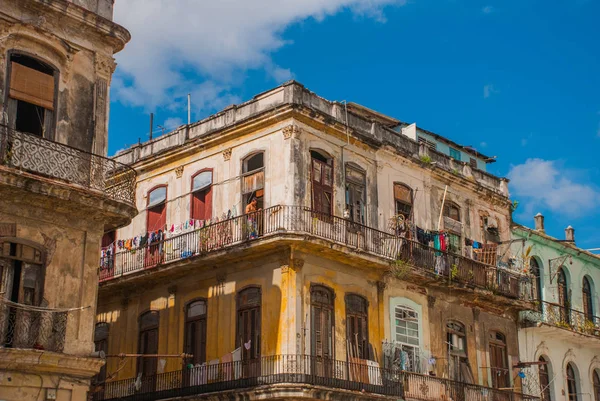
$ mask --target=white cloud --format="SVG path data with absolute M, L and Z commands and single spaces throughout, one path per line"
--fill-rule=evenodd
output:
M 515 199 L 524 203 L 523 213 L 529 215 L 531 211 L 546 208 L 563 214 L 569 217 L 575 217 L 580 216 L 591 210 L 595 210 L 597 204 L 600 200 L 600 192 L 593 186 L 577 182 L 573 178 L 575 171 L 563 168 L 559 162 L 534 158 L 526 160 L 523 164 L 512 166 L 508 174 L 512 195 Z
M 493 84 L 485 84 L 483 88 L 483 95 L 484 99 L 486 99 L 490 97 L 493 94 L 499 93 L 499 91 L 495 88 Z
M 482 12 L 485 14 L 489 14 L 493 12 L 494 10 L 494 9 L 491 5 L 487 5 L 489 6 L 486 6 L 482 8 Z
M 291 25 L 311 17 L 319 21 L 344 9 L 350 9 L 357 15 L 384 21 L 383 8 L 388 5 L 404 5 L 406 0 L 225 0 L 217 1 L 199 0 L 120 0 L 115 5 L 115 21 L 129 29 L 132 34 L 132 40 L 116 58 L 119 65 L 113 86 L 117 100 L 135 106 L 152 107 L 174 102 L 185 102 L 184 98 L 188 92 L 198 92 L 207 96 L 194 105 L 215 108 L 215 102 L 220 104 L 235 100 L 230 91 L 243 80 L 244 72 L 249 69 L 263 69 L 277 84 L 289 79 L 293 76 L 290 68 L 274 65 L 271 54 L 289 43 L 283 37 L 284 30 Z
M 171 117 L 169 118 L 168 118 L 164 121 L 163 126 L 168 130 L 172 130 L 179 127 L 179 126 L 183 125 L 183 119 L 176 117 Z

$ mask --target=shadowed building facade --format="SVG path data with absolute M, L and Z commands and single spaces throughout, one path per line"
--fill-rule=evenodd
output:
M 126 225 L 137 212 L 134 199 L 135 170 L 105 157 L 107 149 L 108 93 L 114 67 L 113 54 L 121 50 L 129 40 L 129 32 L 112 21 L 113 0 L 2 0 L 0 13 L 0 398 L 10 400 L 86 400 L 91 378 L 99 372 L 105 361 L 92 357 L 98 274 L 97 266 L 102 236 L 105 231 Z

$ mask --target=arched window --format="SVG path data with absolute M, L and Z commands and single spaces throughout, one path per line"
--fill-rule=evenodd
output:
M 567 277 L 565 270 L 561 267 L 558 272 L 557 276 L 558 290 L 558 302 L 560 306 L 560 318 L 562 323 L 570 324 L 570 304 Z
M 324 153 L 316 150 L 310 150 L 312 171 L 311 177 L 312 181 L 312 207 L 314 211 L 323 215 L 328 216 L 333 214 L 333 159 Z
M 576 374 L 575 369 L 572 363 L 568 363 L 566 369 L 567 388 L 568 392 L 568 401 L 578 401 L 578 391 L 577 378 Z
M 190 214 L 192 219 L 199 220 L 207 220 L 212 218 L 212 190 L 213 174 L 212 170 L 206 170 L 197 173 L 192 177 L 191 200 Z
M 449 360 L 449 375 L 451 379 L 466 383 L 473 383 L 474 380 L 468 360 L 467 353 L 467 340 L 465 326 L 458 322 L 452 321 L 447 323 L 446 327 L 447 331 L 448 358 Z
M 594 401 L 600 401 L 600 376 L 597 369 L 595 369 L 593 373 L 593 383 Z
M 244 208 L 251 202 L 253 198 L 257 198 L 257 209 L 261 209 L 264 208 L 264 184 L 265 180 L 264 159 L 264 151 L 247 156 L 242 163 L 242 199 Z
M 140 315 L 139 322 L 138 354 L 158 354 L 158 341 L 159 313 L 156 311 L 148 311 Z M 138 374 L 140 373 L 144 376 L 154 376 L 157 372 L 157 358 L 145 358 L 139 357 L 137 364 Z
M 108 346 L 109 324 L 105 322 L 101 322 L 96 324 L 94 332 L 94 343 L 96 352 L 104 352 L 106 355 L 108 352 Z M 102 384 L 106 379 L 106 364 L 101 368 L 99 373 L 92 379 L 93 384 Z
M 530 257 L 530 270 L 531 274 L 534 278 L 534 286 L 535 284 L 534 292 L 535 290 L 534 296 L 536 297 L 536 301 L 540 302 L 540 309 L 542 300 L 543 302 L 542 295 L 542 289 L 543 291 L 542 283 L 542 279 L 540 265 L 535 257 Z
M 588 276 L 584 276 L 583 280 L 582 291 L 583 308 L 584 314 L 587 320 L 593 322 L 594 320 L 593 300 L 592 295 L 592 290 L 593 286 L 592 286 L 590 278 Z
M 206 362 L 206 348 L 207 316 L 207 306 L 205 300 L 196 300 L 187 304 L 186 308 L 185 331 L 185 353 L 193 355 L 192 364 L 201 364 Z
M 399 346 L 393 359 L 400 361 L 400 369 L 420 373 L 420 330 L 419 313 L 412 308 L 402 305 L 398 305 L 394 308 L 395 318 L 395 341 Z M 401 352 L 406 354 L 406 360 L 402 359 Z
M 334 293 L 329 289 L 320 285 L 313 285 L 310 290 L 311 314 L 311 355 L 317 357 L 315 360 L 316 366 L 316 373 L 321 377 L 330 377 L 332 374 L 334 354 Z
M 368 320 L 368 302 L 364 297 L 354 294 L 348 294 L 346 297 L 346 316 L 347 340 L 351 347 L 351 351 L 350 355 L 357 358 L 365 359 L 369 359 Z
M 167 190 L 167 186 L 160 186 L 149 191 L 147 198 L 147 232 L 153 232 L 165 229 L 166 221 L 166 210 Z
M 489 341 L 489 351 L 491 371 L 492 381 L 493 388 L 506 388 L 510 387 L 510 383 L 507 351 L 506 340 L 505 336 L 501 333 L 496 331 L 491 331 Z
M 538 370 L 539 375 L 540 393 L 542 400 L 540 401 L 552 401 L 551 397 L 550 382 L 551 384 L 550 373 L 550 365 L 548 360 L 544 357 L 540 356 L 538 361 L 540 362 Z
M 349 218 L 354 222 L 362 224 L 365 224 L 366 189 L 366 175 L 364 171 L 350 164 L 346 164 L 346 169 L 345 173 L 346 181 L 346 209 L 349 214 Z
M 18 131 L 25 132 L 49 139 L 54 139 L 55 113 L 57 94 L 57 87 L 58 71 L 48 64 L 26 55 L 13 52 L 10 56 L 9 70 L 7 107 L 8 121 L 10 127 Z
M 237 326 L 236 345 L 242 347 L 242 358 L 245 360 L 256 360 L 260 358 L 261 322 L 261 289 L 258 287 L 248 287 L 237 294 Z M 255 368 L 259 367 L 258 363 Z
M 395 212 L 396 215 L 402 215 L 407 222 L 412 218 L 413 198 L 412 189 L 406 185 L 401 183 L 394 183 L 394 190 Z

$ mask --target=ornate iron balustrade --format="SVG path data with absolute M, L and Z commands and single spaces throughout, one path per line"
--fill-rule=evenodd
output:
M 4 125 L 0 125 L 0 165 L 59 180 L 91 190 L 96 191 L 113 200 L 135 205 L 136 172 L 130 167 L 105 157 L 85 152 L 69 146 L 42 138 L 38 136 L 13 130 Z
M 56 311 L 46 310 L 25 305 L 4 302 L 0 302 L 0 347 L 35 349 L 57 352 L 62 352 L 64 348 L 68 316 L 68 312 L 64 311 Z
M 92 390 L 94 401 L 118 400 L 135 401 L 148 401 L 240 389 L 250 389 L 254 387 L 284 383 L 289 384 L 305 384 L 389 396 L 397 398 L 433 401 L 448 399 L 459 401 L 535 401 L 539 398 L 511 392 L 434 377 L 405 372 L 394 369 L 385 369 L 373 362 L 364 360 L 342 361 L 306 355 L 274 355 L 257 359 L 205 365 L 165 373 L 109 382 Z
M 104 281 L 160 265 L 225 249 L 247 242 L 257 241 L 266 237 L 292 234 L 314 237 L 352 248 L 360 252 L 385 259 L 397 267 L 406 266 L 454 282 L 477 288 L 486 289 L 511 298 L 530 300 L 533 292 L 531 286 L 532 280 L 527 276 L 492 266 L 458 255 L 433 249 L 420 243 L 406 239 L 334 216 L 322 214 L 302 206 L 276 206 L 248 215 L 242 215 L 135 249 L 117 252 L 102 257 L 100 263 L 100 280 Z
M 574 331 L 578 333 L 600 337 L 600 317 L 587 314 L 581 311 L 571 309 L 561 305 L 547 302 L 540 302 L 537 310 L 527 311 L 521 312 L 521 321 L 525 323 L 543 323 L 568 330 Z

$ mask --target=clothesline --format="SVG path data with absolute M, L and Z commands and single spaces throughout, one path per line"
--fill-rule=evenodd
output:
M 68 312 L 79 311 L 87 309 L 92 306 L 79 307 L 75 308 L 47 308 L 38 306 L 28 305 L 17 303 L 1 298 L 0 297 L 0 302 L 5 304 L 9 306 L 24 310 L 36 311 L 41 312 L 51 312 L 55 313 Z

